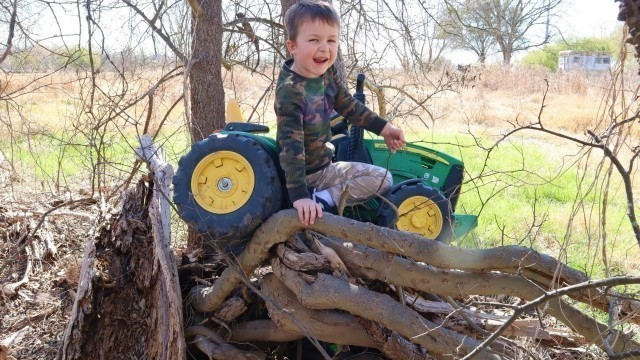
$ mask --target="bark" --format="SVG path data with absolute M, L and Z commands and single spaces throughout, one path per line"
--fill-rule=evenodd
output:
M 228 299 L 214 315 L 215 318 L 225 323 L 229 323 L 242 314 L 247 310 L 247 306 L 245 301 L 239 297 L 232 297 Z
M 389 357 L 410 360 L 418 360 L 428 358 L 426 352 L 418 346 L 406 340 L 397 333 L 386 328 L 373 321 L 361 318 L 358 318 L 358 321 L 361 325 L 374 340 L 381 351 Z
M 229 344 L 213 330 L 200 326 L 196 326 L 185 329 L 185 335 L 190 338 L 194 338 L 193 343 L 204 353 L 211 359 L 222 360 L 265 360 L 265 354 L 260 351 L 254 351 L 250 352 L 241 350 Z
M 255 320 L 241 323 L 232 328 L 232 334 L 231 341 L 236 342 L 254 342 L 258 341 L 277 342 L 287 342 L 301 339 L 305 336 L 302 332 L 294 331 L 296 332 L 284 330 L 273 320 Z
M 283 243 L 276 245 L 276 253 L 288 267 L 300 271 L 318 271 L 330 269 L 329 261 L 325 257 L 312 253 L 300 253 L 290 250 Z
M 225 121 L 225 97 L 223 85 L 221 68 L 222 64 L 222 35 L 223 31 L 222 18 L 222 5 L 220 1 L 205 0 L 200 2 L 200 14 L 193 12 L 192 21 L 192 54 L 189 65 L 190 69 L 189 77 L 190 83 L 191 117 L 190 130 L 192 141 L 197 141 L 205 138 L 215 130 L 224 127 Z
M 86 248 L 82 263 L 81 278 L 70 318 L 58 354 L 58 359 L 111 359 L 115 353 L 124 358 L 181 359 L 185 357 L 186 347 L 182 330 L 182 304 L 177 277 L 177 269 L 171 252 L 169 234 L 169 205 L 166 199 L 173 170 L 163 159 L 154 156 L 160 154 L 154 147 L 143 144 L 143 149 L 139 152 L 149 163 L 154 175 L 154 182 L 140 181 L 135 188 L 125 192 L 120 212 L 109 212 L 104 209 L 97 227 Z
M 315 310 L 307 308 L 296 299 L 296 295 L 288 288 L 273 274 L 268 274 L 264 279 L 262 290 L 267 300 L 266 305 L 272 320 L 282 330 L 290 334 L 297 334 L 309 336 L 331 343 L 348 344 L 367 347 L 376 347 L 376 344 L 358 323 L 352 315 L 328 310 Z
M 283 25 L 284 25 L 284 18 L 287 10 L 292 6 L 298 2 L 300 0 L 281 0 L 281 13 Z M 284 36 L 284 40 L 281 44 L 286 44 L 286 39 L 288 39 L 288 34 L 285 27 L 284 33 L 283 31 Z M 288 51 L 285 46 L 284 52 L 285 51 L 287 57 L 290 57 L 290 53 Z
M 472 339 L 441 327 L 423 317 L 415 311 L 403 305 L 386 295 L 376 293 L 361 287 L 355 286 L 333 276 L 319 273 L 314 284 L 308 284 L 303 280 L 292 270 L 286 268 L 277 260 L 273 260 L 272 266 L 276 275 L 285 285 L 295 293 L 298 299 L 305 307 L 313 309 L 340 309 L 355 315 L 384 324 L 390 329 L 435 353 L 439 358 L 448 359 L 455 359 L 472 351 L 480 343 Z M 478 355 L 478 359 L 499 359 L 499 356 L 492 354 L 488 351 L 483 351 Z M 371 309 L 371 304 L 375 304 L 375 310 Z M 350 340 L 343 337 L 342 342 Z

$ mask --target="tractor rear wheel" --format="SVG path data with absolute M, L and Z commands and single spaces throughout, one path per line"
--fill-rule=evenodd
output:
M 282 198 L 282 190 L 279 177 L 273 159 L 257 140 L 238 134 L 214 134 L 205 139 L 193 144 L 190 151 L 180 159 L 178 169 L 173 179 L 174 189 L 174 202 L 182 219 L 195 226 L 198 232 L 207 234 L 215 239 L 237 240 L 250 235 L 262 223 L 281 208 Z
M 391 192 L 387 199 L 397 207 L 397 213 L 387 204 L 382 204 L 377 221 L 378 225 L 418 234 L 424 237 L 447 243 L 453 240 L 453 214 L 450 202 L 437 190 L 419 182 L 403 185 Z

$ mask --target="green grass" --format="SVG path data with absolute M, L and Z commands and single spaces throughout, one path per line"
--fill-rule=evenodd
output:
M 598 277 L 605 275 L 605 267 L 602 258 L 602 231 L 599 226 L 602 201 L 602 176 L 596 173 L 597 164 L 602 156 L 595 153 L 577 163 L 576 147 L 569 144 L 554 143 L 513 136 L 510 142 L 503 142 L 489 153 L 477 146 L 475 140 L 469 135 L 455 135 L 447 133 L 430 133 L 410 136 L 409 141 L 417 141 L 425 138 L 429 139 L 424 145 L 446 152 L 463 160 L 466 168 L 465 182 L 456 213 L 479 214 L 479 225 L 473 233 L 458 242 L 460 246 L 485 248 L 503 245 L 520 245 L 527 246 L 556 257 L 573 267 Z M 607 209 L 607 250 L 609 270 L 612 274 L 638 272 L 640 249 L 634 238 L 631 226 L 626 214 L 626 204 L 620 175 L 613 173 Z M 484 138 L 479 140 L 485 148 L 492 144 L 491 139 Z
M 0 141 L 0 147 L 14 167 L 25 185 L 33 184 L 47 191 L 45 184 L 73 189 L 85 188 L 91 184 L 92 174 L 97 173 L 100 178 L 98 186 L 108 186 L 116 184 L 124 179 L 132 171 L 135 160 L 134 150 L 138 143 L 135 135 L 124 135 L 115 133 L 92 140 L 79 135 L 71 137 L 56 133 L 34 135 L 27 138 L 15 138 L 11 141 L 7 139 Z M 180 156 L 184 154 L 188 149 L 190 139 L 188 134 L 178 133 L 173 133 L 169 136 L 162 134 L 157 137 L 157 141 L 165 150 L 167 161 L 176 166 Z

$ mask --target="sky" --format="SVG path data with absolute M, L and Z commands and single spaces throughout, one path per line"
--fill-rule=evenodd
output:
M 566 36 L 582 37 L 605 36 L 611 33 L 617 26 L 623 23 L 616 20 L 618 12 L 618 4 L 612 0 L 572 0 L 563 7 L 561 16 L 558 25 L 562 31 Z

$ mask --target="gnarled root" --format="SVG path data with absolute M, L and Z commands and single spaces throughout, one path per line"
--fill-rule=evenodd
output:
M 250 352 L 241 350 L 226 342 L 214 331 L 205 327 L 200 326 L 196 326 L 185 329 L 185 337 L 189 338 L 193 336 L 193 343 L 204 353 L 211 359 L 222 360 L 256 360 L 265 359 L 265 355 L 263 352 L 257 351 Z

